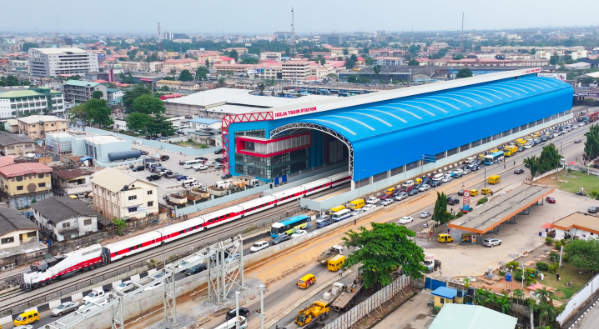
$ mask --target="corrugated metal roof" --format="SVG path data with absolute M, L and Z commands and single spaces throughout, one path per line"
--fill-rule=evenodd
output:
M 76 86 L 85 87 L 94 87 L 100 84 L 100 83 L 88 81 L 72 80 L 68 80 L 63 84 L 66 85 Z
M 452 117 L 485 110 L 485 109 L 559 90 L 571 88 L 570 85 L 556 79 L 543 77 L 531 77 L 524 79 L 494 82 L 481 85 L 475 85 L 457 89 L 451 89 L 440 92 L 351 107 L 345 110 L 337 111 L 330 111 L 310 117 L 300 118 L 299 122 L 308 122 L 325 126 L 338 132 L 353 142 L 374 137 Z
M 440 313 L 436 317 L 428 329 L 477 329 L 481 328 L 490 329 L 512 329 L 516 328 L 517 318 L 477 305 L 469 305 L 449 303 L 445 303 L 441 309 Z
M 39 227 L 28 219 L 21 213 L 15 209 L 11 208 L 0 208 L 0 236 L 19 230 L 39 230 Z
M 6 177 L 12 177 L 21 176 L 27 174 L 51 173 L 53 169 L 41 163 L 31 162 L 26 162 L 24 163 L 18 163 L 1 167 L 0 168 L 0 174 Z

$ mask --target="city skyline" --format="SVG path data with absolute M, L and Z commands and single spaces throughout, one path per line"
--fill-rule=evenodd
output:
M 393 2 L 381 0 L 370 1 L 366 12 L 362 4 L 352 0 L 343 4 L 308 2 L 295 4 L 266 0 L 254 5 L 237 0 L 230 1 L 231 5 L 226 7 L 218 3 L 199 3 L 185 0 L 169 2 L 170 11 L 163 2 L 151 0 L 146 1 L 132 0 L 121 2 L 110 0 L 104 2 L 105 6 L 93 6 L 93 14 L 79 10 L 81 3 L 73 0 L 64 0 L 60 6 L 47 6 L 47 2 L 33 0 L 28 11 L 28 21 L 17 15 L 5 15 L 0 23 L 0 33 L 14 32 L 29 33 L 114 33 L 157 34 L 156 23 L 161 22 L 162 31 L 181 33 L 232 34 L 268 34 L 277 31 L 289 31 L 291 23 L 291 7 L 295 8 L 296 34 L 322 34 L 385 30 L 390 32 L 413 31 L 456 31 L 461 29 L 461 16 L 465 13 L 464 31 L 559 27 L 592 26 L 594 22 L 592 15 L 581 18 L 577 7 L 571 6 L 555 10 L 549 6 L 547 1 L 531 0 L 524 2 L 509 0 L 498 3 L 482 3 L 472 0 L 460 0 L 449 3 L 436 1 L 426 3 L 434 6 L 434 11 L 406 9 L 415 3 L 403 0 Z M 8 12 L 21 10 L 16 2 L 8 2 L 2 7 Z M 599 3 L 587 3 L 585 7 L 587 11 L 599 10 Z

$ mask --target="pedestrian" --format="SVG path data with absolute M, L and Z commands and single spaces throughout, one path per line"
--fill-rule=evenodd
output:
M 462 184 L 462 188 L 466 187 L 465 186 L 463 182 Z
M 357 220 L 355 218 L 354 220 L 354 225 L 358 224 L 357 223 Z
M 560 274 L 558 273 L 556 273 L 556 280 L 559 281 L 561 280 Z
M 338 273 L 339 271 L 339 277 L 342 277 L 343 273 L 342 269 L 339 269 Z
M 448 227 L 447 232 L 448 236 L 450 233 L 450 229 Z
M 516 165 L 516 161 L 514 161 L 514 167 Z

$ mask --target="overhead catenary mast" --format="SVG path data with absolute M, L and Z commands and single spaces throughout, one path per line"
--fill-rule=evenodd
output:
M 291 38 L 290 53 L 291 55 L 295 55 L 297 54 L 296 47 L 295 29 L 294 16 L 294 9 L 293 7 L 291 11 L 292 15 L 291 34 Z

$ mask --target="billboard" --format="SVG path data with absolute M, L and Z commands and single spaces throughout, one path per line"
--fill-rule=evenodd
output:
M 470 190 L 464 190 L 463 195 L 463 200 L 462 211 L 464 212 L 468 212 L 470 209 Z
M 567 73 L 539 73 L 538 76 L 543 77 L 549 77 L 564 81 L 567 79 Z

